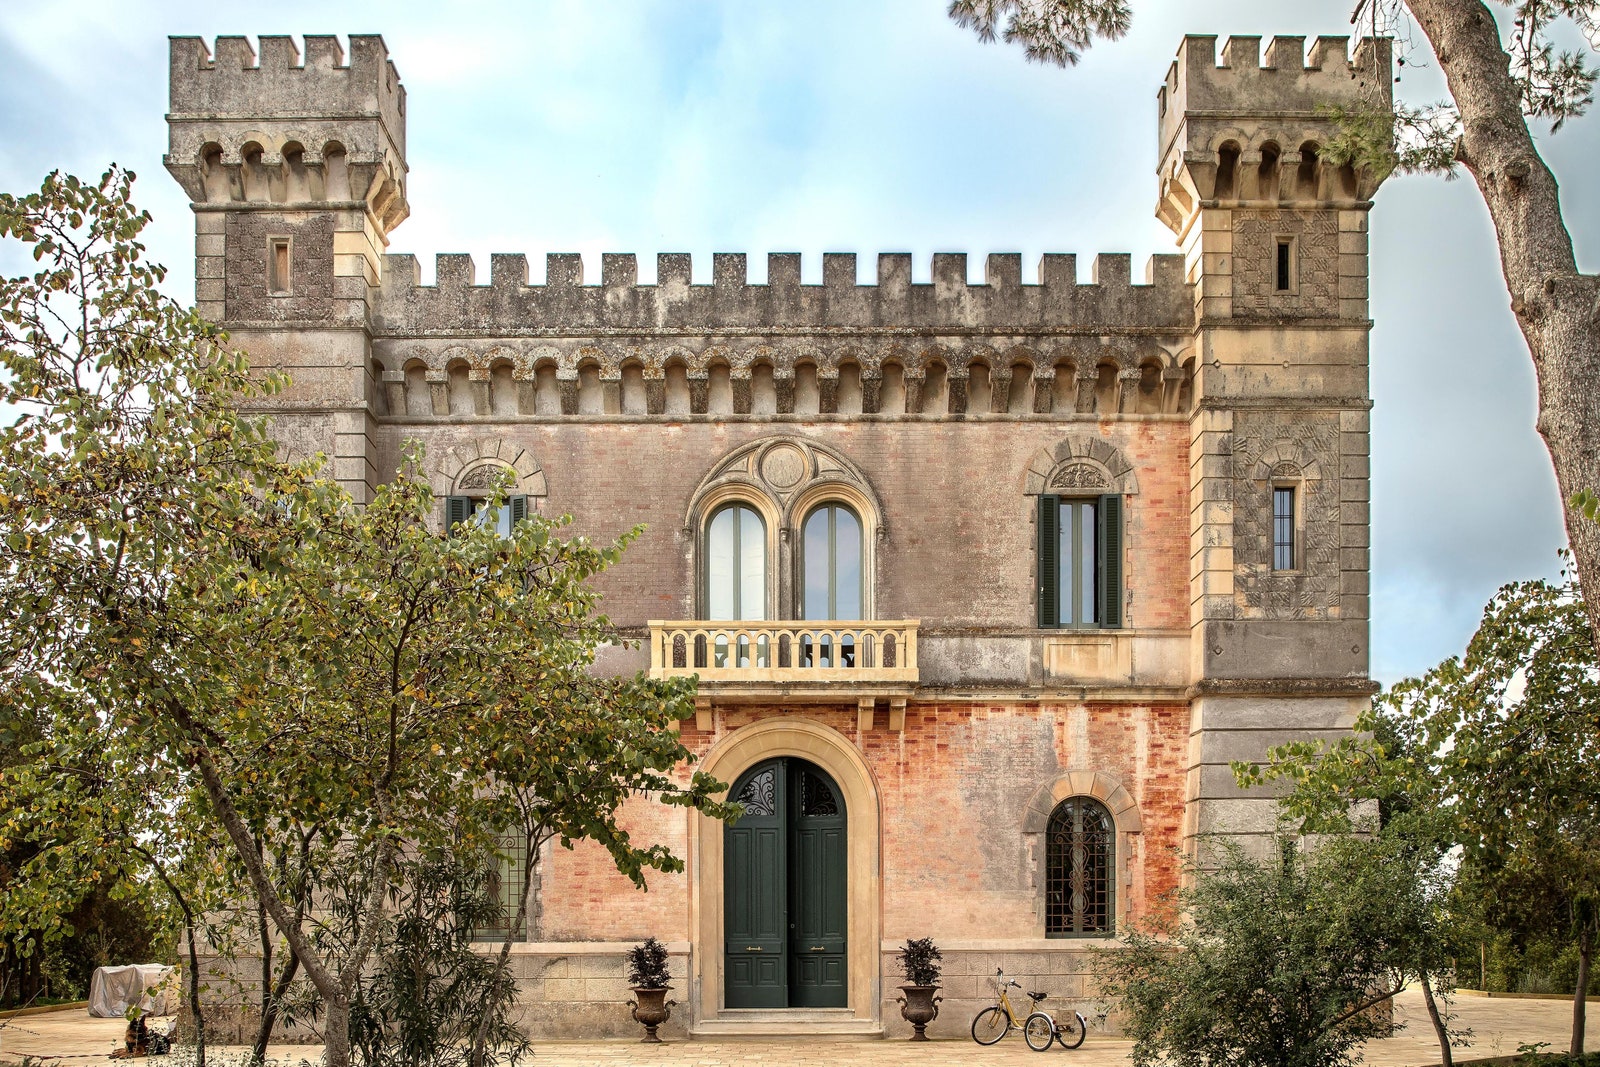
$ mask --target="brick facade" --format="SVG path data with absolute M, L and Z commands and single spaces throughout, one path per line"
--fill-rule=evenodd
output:
M 311 38 L 304 64 L 289 38 L 262 38 L 259 62 L 245 39 L 173 39 L 170 169 L 195 202 L 198 302 L 260 365 L 288 371 L 294 385 L 263 407 L 288 453 L 328 456 L 333 476 L 361 503 L 397 468 L 405 441 L 420 440 L 440 507 L 503 467 L 534 508 L 598 539 L 645 531 L 599 585 L 609 617 L 639 647 L 604 649 L 601 670 L 701 675 L 696 711 L 681 735 L 702 766 L 728 781 L 776 756 L 810 760 L 839 790 L 848 860 L 843 1007 L 753 1013 L 727 1007 L 724 826 L 639 798 L 624 811 L 630 833 L 669 846 L 689 867 L 635 891 L 597 847 L 551 848 L 539 863 L 526 939 L 513 952 L 526 1026 L 542 1035 L 630 1034 L 620 954 L 652 933 L 670 944 L 680 1004 L 666 1032 L 710 1036 L 806 1031 L 819 1036 L 900 1033 L 892 948 L 906 937 L 933 936 L 945 950 L 944 1012 L 934 1032 L 962 1031 L 998 967 L 1049 986 L 1068 1006 L 1097 1007 L 1091 949 L 1105 938 L 1046 936 L 1046 828 L 1058 805 L 1085 799 L 1105 814 L 1110 912 L 1118 932 L 1163 907 L 1209 834 L 1257 842 L 1273 823 L 1272 797 L 1238 790 L 1227 765 L 1289 738 L 1338 737 L 1367 698 L 1368 543 L 1366 221 L 1378 178 L 1319 158 L 1330 106 L 1382 105 L 1390 93 L 1388 42 L 1275 38 L 1262 56 L 1259 38 L 1186 39 L 1160 90 L 1159 217 L 1173 229 L 1181 254 L 1154 256 L 1137 282 L 1129 256 L 1098 255 L 1085 285 L 1072 255 L 1047 255 L 1026 278 L 1018 256 L 990 255 L 982 284 L 968 284 L 965 256 L 935 255 L 929 283 L 913 283 L 909 256 L 880 255 L 874 284 L 858 285 L 854 255 L 825 255 L 821 285 L 801 285 L 798 256 L 771 255 L 765 284 L 750 284 L 744 255 L 717 255 L 710 284 L 693 284 L 688 256 L 661 255 L 655 285 L 640 285 L 634 256 L 608 253 L 587 285 L 579 256 L 551 254 L 543 285 L 530 285 L 524 255 L 494 255 L 485 284 L 469 256 L 440 256 L 435 286 L 421 286 L 415 258 L 385 250 L 406 213 L 405 91 L 379 37 Z M 1095 590 L 1098 627 L 1041 627 L 1040 568 L 1039 517 L 1044 496 L 1097 501 L 1099 556 L 1076 564 Z M 804 520 L 824 502 L 851 507 L 863 525 L 863 620 L 799 620 Z M 707 523 L 731 500 L 760 512 L 767 540 L 764 621 L 707 622 Z M 1295 491 L 1295 567 L 1273 569 L 1273 489 Z M 824 667 L 802 650 L 850 641 L 851 659 Z M 720 661 L 716 642 L 743 639 L 761 651 Z M 281 239 L 289 240 L 288 286 L 269 257 Z

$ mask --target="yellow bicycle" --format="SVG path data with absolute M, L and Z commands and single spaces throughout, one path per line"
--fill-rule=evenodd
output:
M 1022 988 L 1018 982 L 1005 979 L 1002 968 L 997 970 L 993 983 L 996 997 L 996 1004 L 978 1012 L 971 1025 L 972 1037 L 978 1044 L 988 1046 L 998 1042 L 1014 1029 L 1021 1029 L 1023 1025 L 1009 1001 L 1008 991 L 1010 987 Z M 1047 997 L 1044 993 L 1028 992 L 1027 996 L 1033 1001 L 1034 1006 Z

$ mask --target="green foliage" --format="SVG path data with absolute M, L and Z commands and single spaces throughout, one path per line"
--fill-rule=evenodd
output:
M 0 198 L 0 236 L 28 245 L 40 271 L 0 281 L 0 399 L 22 413 L 0 431 L 0 618 L 0 729 L 26 740 L 19 763 L 0 772 L 0 847 L 27 841 L 39 860 L 6 885 L 0 915 L 24 929 L 60 929 L 81 885 L 136 857 L 191 913 L 245 897 L 283 939 L 326 1006 L 330 1063 L 343 1062 L 344 1020 L 357 977 L 368 973 L 403 850 L 482 849 L 510 826 L 535 824 L 564 844 L 593 839 L 639 887 L 649 871 L 684 867 L 663 845 L 630 840 L 617 815 L 637 794 L 723 816 L 734 810 L 712 798 L 726 787 L 703 774 L 679 770 L 692 758 L 673 728 L 688 715 L 693 683 L 592 676 L 595 647 L 616 638 L 588 580 L 615 562 L 632 535 L 606 545 L 563 534 L 562 523 L 533 516 L 504 538 L 477 526 L 439 537 L 420 450 L 408 446 L 403 469 L 361 508 L 312 461 L 285 463 L 260 423 L 241 417 L 237 404 L 281 388 L 274 376 L 254 376 L 218 330 L 158 294 L 161 269 L 143 264 L 137 234 L 149 219 L 129 202 L 130 175 L 113 169 L 97 186 L 52 174 L 37 195 Z M 346 937 L 315 944 L 306 904 L 324 873 L 353 863 L 366 894 Z
M 655 989 L 668 988 L 671 977 L 668 962 L 669 956 L 666 947 L 652 935 L 641 943 L 628 950 L 626 957 L 628 985 L 638 988 Z
M 1491 600 L 1464 656 L 1448 659 L 1422 677 L 1400 681 L 1357 719 L 1357 732 L 1334 743 L 1297 742 L 1271 750 L 1266 767 L 1233 766 L 1242 786 L 1283 779 L 1293 786 L 1283 806 L 1309 830 L 1379 829 L 1371 817 L 1376 805 L 1383 833 L 1440 851 L 1459 849 L 1459 888 L 1440 916 L 1457 957 L 1481 972 L 1490 946 L 1496 946 L 1504 982 L 1526 981 L 1542 956 L 1573 956 L 1569 992 L 1600 934 L 1600 780 L 1600 667 L 1579 588 L 1570 578 L 1558 585 L 1537 581 L 1506 585 Z M 1575 1025 L 1583 1024 L 1582 1000 L 1574 1004 Z M 1513 970 L 1502 963 L 1509 956 L 1519 959 Z
M 931 938 L 907 939 L 896 956 L 907 984 L 915 986 L 937 986 L 942 975 L 942 954 Z
M 1104 992 L 1123 1001 L 1134 1046 L 1131 1059 L 1140 1066 L 1164 1062 L 1186 1067 L 1324 1067 L 1354 1063 L 1360 1044 L 1391 1031 L 1387 1014 L 1378 1007 L 1407 980 L 1409 947 L 1427 939 L 1433 890 L 1433 857 L 1398 841 L 1342 835 L 1299 849 L 1292 838 L 1279 838 L 1273 854 L 1258 860 L 1231 843 L 1208 844 L 1218 868 L 1192 871 L 1193 881 L 1180 897 L 1187 919 L 1175 915 L 1126 935 L 1120 947 L 1100 953 Z
M 483 1029 L 490 1062 L 515 1064 L 530 1053 L 529 1043 L 513 1019 L 517 998 L 515 979 L 493 959 L 473 949 L 472 929 L 500 921 L 500 903 L 486 890 L 493 856 L 435 853 L 400 864 L 392 916 L 386 916 L 372 975 L 360 980 L 351 1015 L 351 1033 L 355 1062 L 373 1067 L 453 1067 L 467 1064 L 472 1038 Z M 343 894 L 333 916 L 347 935 L 358 929 L 363 886 Z
M 980 40 L 988 44 L 999 38 L 1022 46 L 1028 61 L 1064 67 L 1075 64 L 1096 38 L 1118 39 L 1126 33 L 1131 21 L 1131 10 L 1128 0 L 951 0 L 947 13 L 960 26 L 973 29 Z

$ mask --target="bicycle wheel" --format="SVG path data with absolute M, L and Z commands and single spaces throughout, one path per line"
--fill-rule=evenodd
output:
M 972 1037 L 980 1045 L 992 1045 L 1005 1037 L 1011 1027 L 1004 1011 L 997 1005 L 981 1010 L 973 1020 L 971 1028 Z
M 1086 1036 L 1086 1026 L 1084 1018 L 1079 1013 L 1073 1012 L 1064 1017 L 1056 1027 L 1054 1036 L 1064 1049 L 1075 1049 L 1082 1045 Z
M 1055 1024 L 1051 1016 L 1042 1011 L 1035 1011 L 1026 1018 L 1023 1028 L 1023 1036 L 1029 1048 L 1037 1052 L 1048 1051 L 1055 1036 Z

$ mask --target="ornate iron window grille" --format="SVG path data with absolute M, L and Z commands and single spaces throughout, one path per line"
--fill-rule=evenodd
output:
M 1046 936 L 1107 935 L 1113 933 L 1114 826 L 1108 810 L 1100 803 L 1088 797 L 1075 797 L 1062 801 L 1055 809 L 1048 824 L 1046 838 Z

